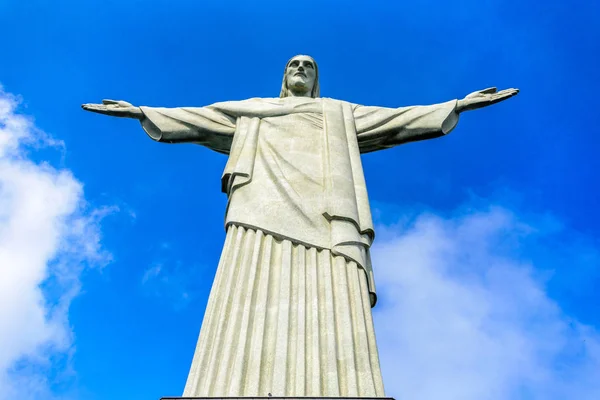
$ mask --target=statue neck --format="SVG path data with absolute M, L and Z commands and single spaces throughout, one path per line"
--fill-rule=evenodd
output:
M 312 90 L 306 90 L 306 88 L 300 87 L 288 87 L 288 97 L 312 97 L 311 95 Z
M 310 91 L 304 92 L 297 92 L 290 90 L 288 93 L 288 97 L 311 97 L 311 95 Z

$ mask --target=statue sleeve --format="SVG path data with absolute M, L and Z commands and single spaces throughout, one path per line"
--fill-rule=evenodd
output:
M 191 143 L 200 144 L 221 153 L 229 154 L 236 126 L 236 118 L 211 107 L 193 108 L 157 108 L 144 106 L 140 108 L 144 114 L 141 124 L 146 133 L 154 140 L 167 143 Z
M 353 110 L 360 152 L 364 153 L 389 148 L 409 142 L 430 139 L 442 136 L 450 132 L 456 125 L 458 121 L 458 114 L 456 110 L 456 99 L 448 102 L 434 105 L 394 108 L 363 106 L 355 106 Z

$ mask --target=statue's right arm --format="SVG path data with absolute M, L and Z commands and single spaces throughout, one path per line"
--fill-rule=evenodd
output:
M 136 107 L 124 101 L 105 100 L 102 104 L 86 104 L 82 106 L 85 110 L 113 116 L 139 119 L 143 128 L 150 137 L 154 140 L 167 143 L 191 143 L 200 144 L 222 153 L 229 153 L 235 130 L 236 119 L 212 107 L 186 108 L 172 108 Z

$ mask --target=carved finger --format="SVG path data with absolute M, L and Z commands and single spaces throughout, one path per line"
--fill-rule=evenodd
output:
M 502 95 L 507 98 L 515 96 L 520 92 L 518 90 L 510 89 L 512 90 L 508 90 L 504 93 Z
M 517 89 L 509 88 L 511 89 L 507 89 L 497 92 L 497 95 L 504 95 L 506 94 L 515 95 L 520 91 Z
M 98 108 L 99 106 L 103 106 L 102 105 L 90 103 L 82 105 L 82 109 L 83 108 L 87 110 L 94 110 Z
M 491 99 L 490 104 L 495 104 L 499 102 L 503 101 L 516 95 L 519 92 L 510 92 L 501 95 L 495 96 Z
M 492 94 L 497 92 L 497 88 L 495 87 L 491 87 L 479 91 L 479 93 L 486 94 Z
M 106 99 L 102 100 L 102 103 L 106 105 L 118 105 L 119 101 L 117 101 L 109 99 Z
M 84 104 L 86 105 L 82 105 L 82 108 L 87 111 L 103 114 L 111 115 L 114 114 L 114 110 L 109 109 L 108 106 L 101 104 Z

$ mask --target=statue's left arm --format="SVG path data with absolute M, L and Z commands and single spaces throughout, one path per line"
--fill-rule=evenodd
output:
M 455 127 L 458 121 L 458 113 L 456 109 L 457 99 L 445 103 L 428 106 L 421 106 L 394 108 L 359 106 L 354 109 L 354 115 L 360 151 L 364 153 L 389 148 L 409 142 L 436 138 L 448 133 Z
M 498 92 L 494 87 L 472 93 L 461 100 L 454 100 L 435 105 L 394 108 L 359 106 L 354 107 L 354 115 L 360 151 L 364 153 L 388 148 L 410 142 L 435 138 L 442 136 L 450 132 L 458 124 L 459 114 L 466 111 L 484 107 L 504 100 L 517 94 L 518 89 L 509 89 Z

